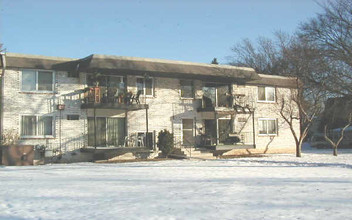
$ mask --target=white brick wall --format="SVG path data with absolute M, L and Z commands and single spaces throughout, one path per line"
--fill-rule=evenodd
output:
M 20 91 L 20 81 L 21 71 L 16 69 L 6 70 L 4 77 L 4 88 L 3 129 L 8 130 L 15 129 L 18 133 L 20 129 L 20 114 L 36 114 L 40 115 L 49 114 L 53 115 L 55 119 L 55 127 L 54 138 L 46 139 L 42 138 L 36 139 L 21 139 L 20 143 L 25 144 L 59 144 L 60 122 L 61 120 L 61 138 L 63 145 L 68 148 L 73 148 L 75 144 L 87 143 L 87 116 L 93 116 L 93 111 L 80 108 L 81 103 L 79 93 L 76 91 L 85 88 L 85 74 L 81 73 L 79 78 L 74 78 L 68 77 L 66 72 L 57 72 L 55 75 L 55 93 L 50 94 L 26 93 Z M 202 115 L 206 115 L 206 113 L 196 113 L 197 101 L 180 98 L 180 83 L 179 79 L 155 77 L 154 80 L 154 97 L 147 97 L 146 102 L 149 106 L 149 132 L 155 131 L 158 132 L 163 129 L 167 129 L 174 132 L 176 144 L 180 145 L 182 136 L 182 119 L 197 119 L 196 124 L 198 129 L 204 126 Z M 274 139 L 269 148 L 287 149 L 294 149 L 295 143 L 291 133 L 288 127 L 279 115 L 279 110 L 280 103 L 259 103 L 256 101 L 257 93 L 257 86 L 239 86 L 233 85 L 234 93 L 243 93 L 252 100 L 256 110 L 255 113 L 256 140 L 257 148 L 264 149 L 270 139 L 268 136 L 258 136 L 258 118 L 262 117 L 269 118 L 277 118 L 279 126 L 278 130 L 278 134 Z M 127 128 L 129 133 L 145 131 L 146 128 L 145 119 L 146 110 L 136 110 L 127 113 Z M 125 112 L 120 110 L 110 110 L 98 109 L 96 113 L 99 116 L 104 116 L 125 117 Z M 127 89 L 136 94 L 136 76 L 127 76 L 127 82 L 128 84 Z M 196 100 L 202 98 L 202 82 L 198 80 L 194 80 Z M 66 108 L 62 113 L 62 117 L 60 121 L 60 114 L 56 107 L 58 103 L 65 104 Z M 66 120 L 68 114 L 78 114 L 81 120 Z M 246 125 L 244 131 L 252 132 L 252 117 Z M 282 88 L 277 88 L 277 95 L 286 94 L 291 90 Z M 235 115 L 235 129 L 239 127 L 238 118 L 247 116 Z M 299 122 L 295 123 L 295 129 L 299 132 Z M 144 99 L 143 95 L 140 99 Z

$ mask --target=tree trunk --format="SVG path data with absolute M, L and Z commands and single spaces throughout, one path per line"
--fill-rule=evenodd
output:
M 333 147 L 333 155 L 335 156 L 339 155 L 337 153 L 337 147 L 335 147 L 337 146 Z
M 300 144 L 296 144 L 296 157 L 301 157 L 301 151 Z

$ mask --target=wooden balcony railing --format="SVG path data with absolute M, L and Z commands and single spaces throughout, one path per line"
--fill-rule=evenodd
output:
M 138 109 L 142 109 L 147 107 L 145 100 L 140 98 L 141 90 L 135 94 L 131 92 L 120 92 L 118 88 L 94 87 L 89 87 L 85 88 L 83 101 L 82 108 L 89 108 L 93 107 L 110 108 Z

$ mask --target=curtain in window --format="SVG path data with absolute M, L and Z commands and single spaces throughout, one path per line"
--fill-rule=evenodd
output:
M 94 142 L 94 118 L 90 117 L 88 119 L 88 146 L 94 146 L 95 143 Z
M 267 100 L 266 99 L 265 94 L 265 87 L 258 87 L 258 100 L 263 101 Z
M 35 136 L 36 134 L 36 116 L 22 116 L 21 125 L 21 135 L 24 136 Z
M 117 146 L 118 144 L 118 120 L 115 119 L 117 118 L 107 118 L 107 136 L 108 138 L 107 143 L 108 145 L 112 145 Z
M 259 120 L 259 134 L 267 134 L 267 121 L 265 120 Z
M 218 87 L 217 86 L 217 90 L 218 106 L 221 107 L 229 107 L 231 106 L 230 99 L 231 96 L 229 96 L 230 94 L 230 90 L 229 85 L 223 85 Z
M 38 90 L 48 91 L 52 91 L 53 89 L 53 74 L 52 72 L 44 71 L 38 71 Z
M 96 146 L 105 146 L 106 144 L 106 118 L 101 117 L 97 117 L 96 120 L 96 129 L 94 129 L 94 119 L 93 117 L 89 117 L 88 120 L 88 145 L 91 146 L 95 146 L 95 136 L 96 138 Z M 95 133 L 94 133 L 96 130 L 96 136 Z
M 38 124 L 38 135 L 53 135 L 52 130 L 52 117 L 50 116 L 41 116 L 43 117 L 39 117 Z
M 153 79 L 151 78 L 147 78 L 149 79 L 145 79 L 145 85 L 146 95 L 153 95 Z
M 186 98 L 193 98 L 194 96 L 193 82 L 188 80 L 182 80 L 180 81 L 181 87 L 181 97 Z
M 31 91 L 36 90 L 36 72 L 32 70 L 23 70 L 22 73 L 22 90 L 25 91 Z
M 141 91 L 141 94 L 144 94 L 144 79 L 142 78 L 137 78 L 137 91 Z
M 182 120 L 183 136 L 183 145 L 191 146 L 194 145 L 193 125 L 193 119 L 184 119 Z
M 106 118 L 102 118 L 98 117 L 100 118 L 96 118 L 96 128 L 97 146 L 105 146 L 106 144 Z
M 271 87 L 266 87 L 267 92 L 266 99 L 268 101 L 275 101 L 275 88 Z
M 276 120 L 268 120 L 268 134 L 276 134 Z
M 107 141 L 108 145 L 121 146 L 124 144 L 125 134 L 125 118 L 107 118 Z

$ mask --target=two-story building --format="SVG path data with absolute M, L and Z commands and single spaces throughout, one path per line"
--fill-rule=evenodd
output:
M 82 59 L 75 59 L 8 53 L 1 56 L 2 79 L 1 92 L 1 135 L 18 134 L 20 144 L 41 145 L 64 152 L 80 148 L 131 148 L 142 147 L 154 149 L 158 132 L 165 128 L 174 134 L 175 147 L 200 147 L 209 149 L 236 152 L 236 150 L 245 149 L 250 152 L 294 152 L 295 142 L 289 128 L 279 114 L 281 94 L 290 94 L 295 88 L 295 79 L 277 76 L 258 74 L 251 68 L 177 61 L 116 56 L 92 55 Z M 295 126 L 296 131 L 300 129 L 298 121 Z

